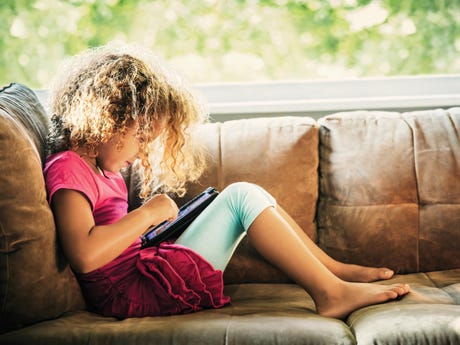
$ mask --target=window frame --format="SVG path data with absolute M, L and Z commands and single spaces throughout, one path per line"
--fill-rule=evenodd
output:
M 376 110 L 401 112 L 437 108 L 447 108 L 460 106 L 460 74 L 440 75 L 395 77 L 350 79 L 338 80 L 313 80 L 225 83 L 199 84 L 193 85 L 204 100 L 213 122 L 221 122 L 243 118 L 285 116 L 309 116 L 316 119 L 328 114 L 339 112 L 357 110 Z M 46 104 L 47 90 L 35 90 L 42 103 Z
M 400 112 L 436 108 L 447 108 L 460 106 L 460 75 L 440 75 L 352 79 L 334 80 L 273 81 L 269 82 L 203 84 L 195 86 L 206 101 L 213 121 L 221 122 L 234 119 L 253 117 L 268 117 L 285 115 L 298 116 L 308 116 L 318 118 L 331 113 L 364 109 L 369 110 L 398 111 Z

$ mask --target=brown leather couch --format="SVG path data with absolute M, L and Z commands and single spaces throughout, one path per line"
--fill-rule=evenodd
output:
M 326 116 L 317 121 L 307 117 L 260 118 L 208 124 L 202 128 L 202 137 L 209 150 L 209 168 L 199 184 L 189 186 L 188 198 L 211 184 L 220 189 L 235 181 L 248 181 L 258 183 L 272 193 L 315 241 L 332 256 L 346 262 L 391 267 L 399 273 L 390 281 L 381 283 L 408 282 L 413 291 L 400 300 L 357 310 L 344 320 L 319 317 L 309 296 L 280 272 L 263 260 L 245 238 L 225 273 L 226 291 L 232 298 L 232 304 L 218 310 L 209 310 L 187 315 L 119 320 L 96 315 L 87 311 L 77 283 L 58 246 L 52 214 L 47 204 L 41 168 L 48 117 L 32 91 L 21 85 L 13 84 L 0 91 L 0 191 L 1 195 L 0 220 L 0 344 L 265 344 L 358 344 L 362 345 L 379 344 L 460 344 L 460 108 L 430 110 L 406 113 L 358 111 Z M 125 179 L 133 192 L 136 181 L 128 171 Z M 132 191 L 131 200 L 133 207 L 139 202 Z

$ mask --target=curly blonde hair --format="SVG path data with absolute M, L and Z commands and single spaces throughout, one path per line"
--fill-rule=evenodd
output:
M 185 192 L 185 182 L 198 179 L 204 169 L 205 159 L 203 151 L 190 139 L 196 125 L 207 121 L 207 116 L 202 104 L 181 79 L 169 70 L 165 69 L 155 56 L 140 47 L 131 45 L 109 45 L 88 50 L 70 59 L 57 77 L 51 92 L 50 98 L 52 114 L 51 119 L 52 126 L 48 140 L 48 153 L 53 153 L 80 148 L 96 149 L 99 144 L 108 142 L 116 133 L 124 133 L 137 122 L 138 127 L 137 134 L 140 144 L 140 166 L 138 170 L 141 182 L 140 195 L 144 199 L 159 189 L 181 195 Z M 160 137 L 154 140 L 155 129 L 161 124 L 166 125 Z

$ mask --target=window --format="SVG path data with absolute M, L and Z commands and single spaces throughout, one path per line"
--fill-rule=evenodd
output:
M 242 111 L 243 104 L 252 104 L 251 112 L 263 111 L 254 105 L 265 100 L 259 98 L 261 92 L 269 96 L 268 101 L 280 96 L 278 106 L 291 98 L 291 108 L 305 109 L 300 104 L 319 102 L 331 93 L 335 101 L 341 100 L 344 109 L 354 104 L 347 101 L 350 87 L 366 98 L 370 89 L 407 92 L 407 87 L 421 87 L 422 91 L 409 90 L 410 98 L 425 97 L 422 107 L 436 104 L 459 105 L 451 99 L 459 96 L 458 80 L 460 72 L 460 2 L 456 0 L 329 0 L 156 0 L 39 0 L 21 1 L 5 0 L 0 3 L 0 28 L 3 39 L 0 44 L 3 57 L 0 63 L 0 83 L 21 82 L 38 89 L 46 88 L 60 62 L 67 56 L 75 54 L 84 49 L 114 40 L 137 42 L 150 48 L 204 92 L 211 104 L 211 112 L 221 112 Z M 432 93 L 442 93 L 435 103 L 427 104 L 425 96 Z M 441 85 L 458 88 L 439 91 Z M 380 102 L 391 96 L 382 92 Z M 358 102 L 360 94 L 353 95 Z M 318 96 L 316 86 L 322 90 Z M 252 86 L 251 90 L 240 86 Z M 439 76 L 448 76 L 446 81 Z M 443 104 L 440 98 L 449 101 Z

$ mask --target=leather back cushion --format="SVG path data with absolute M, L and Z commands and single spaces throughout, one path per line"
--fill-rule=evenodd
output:
M 198 136 L 208 151 L 208 168 L 198 182 L 187 186 L 187 194 L 176 202 L 180 205 L 193 197 L 210 185 L 222 190 L 231 183 L 242 181 L 255 183 L 263 187 L 275 197 L 277 201 L 299 224 L 311 238 L 316 239 L 315 214 L 318 191 L 317 169 L 318 165 L 318 126 L 313 119 L 306 117 L 280 117 L 276 118 L 258 118 L 207 124 L 201 127 Z M 225 284 L 248 282 L 286 282 L 290 281 L 286 276 L 262 258 L 251 245 L 247 235 L 238 247 L 224 273 Z M 130 192 L 130 204 L 132 209 L 139 205 L 136 175 L 131 171 L 125 175 Z
M 317 220 L 319 243 L 330 255 L 340 260 L 368 265 L 389 266 L 400 272 L 430 271 L 460 267 L 460 257 L 458 253 L 460 214 L 460 108 L 406 113 L 374 112 L 361 111 L 331 115 L 320 120 L 320 193 Z
M 0 164 L 1 168 L 0 181 L 0 270 L 0 332 L 34 322 L 55 317 L 68 310 L 84 308 L 84 302 L 78 285 L 72 272 L 58 249 L 53 215 L 46 200 L 46 193 L 42 171 L 42 162 L 40 156 L 44 156 L 44 140 L 48 123 L 46 114 L 33 92 L 25 86 L 13 84 L 0 91 Z
M 209 167 L 199 183 L 189 186 L 187 198 L 197 194 L 208 186 L 214 186 L 220 190 L 232 183 L 242 181 L 255 183 L 263 187 L 277 199 L 277 203 L 291 215 L 311 238 L 315 239 L 316 228 L 314 222 L 318 188 L 317 168 L 318 164 L 318 126 L 313 119 L 306 117 L 280 117 L 278 118 L 258 118 L 209 124 L 203 127 L 200 135 L 209 151 Z M 284 282 L 289 281 L 286 276 L 265 261 L 255 250 L 246 235 L 224 273 L 225 283 L 254 282 Z

